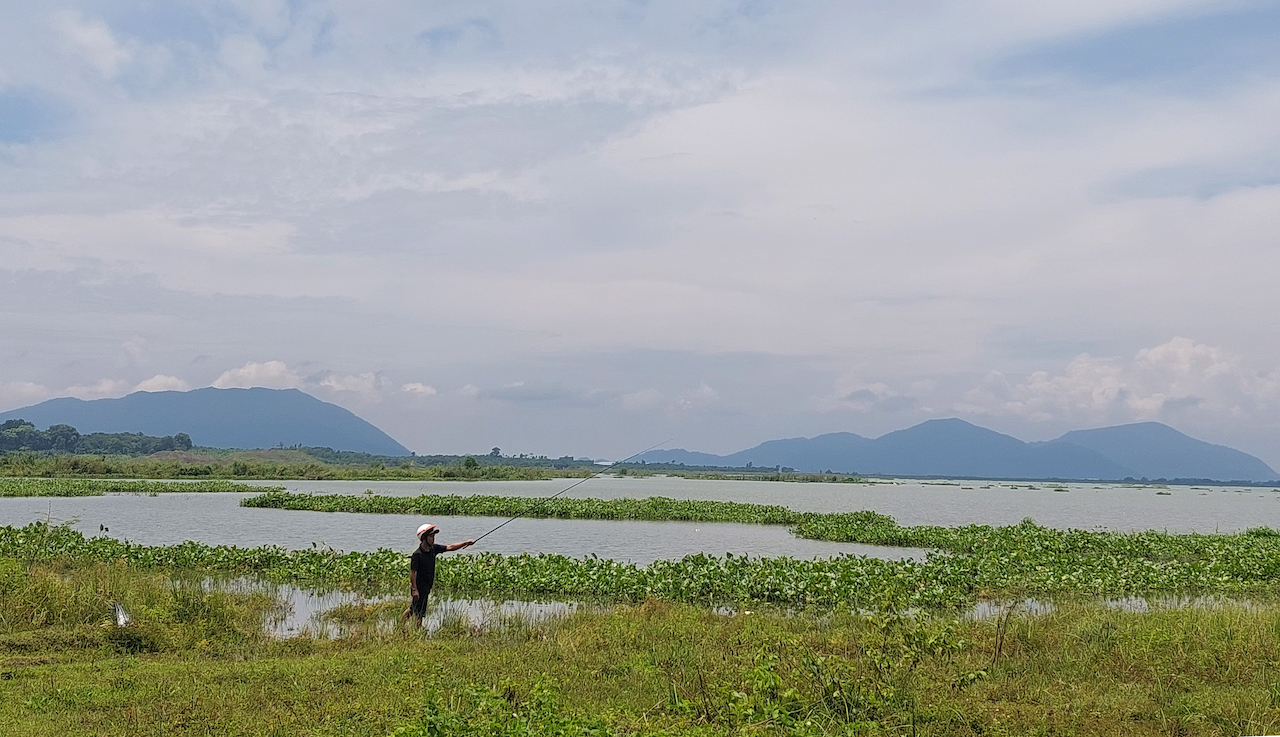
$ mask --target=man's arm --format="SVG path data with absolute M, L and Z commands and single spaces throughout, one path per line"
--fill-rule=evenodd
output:
M 474 540 L 467 540 L 467 541 L 456 543 L 446 546 L 446 552 L 450 552 L 459 550 L 470 546 L 474 544 Z
M 415 599 L 419 594 L 417 584 L 417 572 L 414 568 L 410 570 L 411 594 Z

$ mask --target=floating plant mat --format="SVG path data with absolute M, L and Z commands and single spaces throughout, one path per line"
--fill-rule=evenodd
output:
M 1264 527 L 1234 535 L 1181 535 L 1051 530 L 1029 523 L 1005 527 L 901 527 L 883 515 L 826 515 L 813 533 L 855 541 L 930 544 L 946 552 L 931 554 L 923 561 L 847 556 L 818 560 L 698 554 L 641 565 L 594 557 L 578 558 L 545 554 L 453 554 L 439 559 L 436 589 L 444 596 L 610 601 L 638 601 L 650 598 L 701 604 L 764 602 L 781 606 L 875 608 L 890 599 L 905 606 L 963 609 L 980 600 L 999 599 L 1011 594 L 1041 598 L 1071 595 L 1112 596 L 1170 594 L 1203 595 L 1259 595 L 1280 592 L 1280 534 Z M 321 549 L 288 550 L 277 547 L 242 548 L 189 542 L 167 546 L 136 545 L 106 537 L 89 537 L 66 527 L 37 523 L 20 528 L 0 527 L 0 555 L 19 560 L 120 562 L 138 568 L 232 574 L 309 587 L 328 585 L 405 585 L 408 555 L 400 551 L 344 552 Z
M 69 478 L 24 478 L 0 477 L 0 497 L 66 497 L 99 496 L 106 494 L 212 493 L 262 491 L 264 487 L 222 480 L 167 481 Z

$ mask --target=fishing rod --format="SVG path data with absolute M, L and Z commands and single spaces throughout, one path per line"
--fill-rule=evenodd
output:
M 553 495 L 537 500 L 520 512 L 474 540 L 473 545 L 489 535 L 513 521 L 524 516 L 537 507 L 558 497 L 574 488 L 635 458 L 670 442 L 670 440 L 665 440 L 661 442 L 614 463 L 574 483 Z

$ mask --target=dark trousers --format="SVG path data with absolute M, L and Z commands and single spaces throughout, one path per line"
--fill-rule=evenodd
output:
M 426 613 L 428 599 L 430 592 L 430 588 L 419 590 L 419 596 L 412 598 L 410 609 L 411 615 L 420 619 L 424 617 Z

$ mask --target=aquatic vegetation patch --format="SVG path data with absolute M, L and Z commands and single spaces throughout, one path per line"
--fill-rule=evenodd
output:
M 320 495 L 276 491 L 241 500 L 242 507 L 313 511 L 388 514 L 448 515 L 505 517 L 517 515 L 537 518 L 720 522 L 767 524 L 791 524 L 801 517 L 783 506 L 716 501 L 686 500 L 657 497 L 638 499 L 625 498 L 608 500 L 595 499 L 561 498 L 548 501 L 532 498 L 483 495 L 424 495 L 413 497 L 401 497 L 374 495 Z
M 1280 587 L 1280 538 L 1266 534 L 1208 535 L 1125 534 L 1051 530 L 1028 523 L 1007 527 L 901 528 L 896 535 L 890 520 L 864 525 L 887 540 L 937 546 L 949 552 L 930 554 L 925 561 L 892 561 L 849 555 L 817 560 L 700 555 L 639 565 L 591 556 L 580 560 L 558 555 L 459 554 L 440 559 L 436 581 L 442 592 L 603 601 L 638 601 L 648 598 L 703 604 L 764 602 L 791 607 L 867 609 L 890 596 L 908 606 L 938 609 L 966 607 L 978 599 L 1003 596 L 1102 595 L 1174 593 L 1213 594 L 1274 594 Z M 303 585 L 337 585 L 386 590 L 404 586 L 408 556 L 401 551 L 343 552 L 321 549 L 287 550 L 277 547 L 243 548 L 187 542 L 166 546 L 142 546 L 101 536 L 89 538 L 67 527 L 36 523 L 20 528 L 0 527 L 0 555 L 24 561 L 118 562 L 143 569 L 229 573 Z
M 680 601 L 727 600 L 758 600 L 821 604 L 848 600 L 856 586 L 885 587 L 877 578 L 912 591 L 921 604 L 970 599 L 978 592 L 1024 590 L 1028 592 L 1103 594 L 1174 592 L 1234 592 L 1273 587 L 1280 583 L 1280 532 L 1262 526 L 1237 534 L 1172 534 L 1150 531 L 1133 533 L 1050 529 L 1028 520 L 1009 526 L 900 526 L 892 517 L 871 511 L 843 513 L 796 512 L 778 506 L 702 500 L 640 499 L 558 499 L 547 502 L 529 498 L 436 496 L 405 497 L 363 496 L 325 496 L 276 492 L 241 500 L 245 507 L 410 514 L 508 516 L 524 512 L 527 516 L 613 520 L 626 519 L 785 524 L 799 537 L 824 541 L 923 548 L 939 551 L 923 563 L 874 561 L 851 556 L 824 561 L 791 561 L 778 565 L 773 559 L 691 556 L 680 562 L 689 570 L 669 572 L 673 580 L 638 581 L 625 572 L 610 573 L 624 597 L 642 593 Z M 783 564 L 781 584 L 764 583 L 761 574 Z M 598 588 L 586 574 L 569 589 Z M 505 570 L 526 565 L 518 555 L 494 570 Z M 528 572 L 527 586 L 557 568 Z M 834 582 L 828 589 L 813 582 L 825 577 Z M 484 570 L 476 570 L 471 580 L 487 580 Z M 658 562 L 643 570 L 656 571 L 667 563 Z M 708 565 L 722 570 L 705 573 Z M 515 578 L 501 585 L 516 586 Z M 576 562 L 585 569 L 595 564 Z
M 69 497 L 100 496 L 109 493 L 137 494 L 188 493 L 262 492 L 264 487 L 221 480 L 169 481 L 74 478 L 24 478 L 0 477 L 0 497 Z

